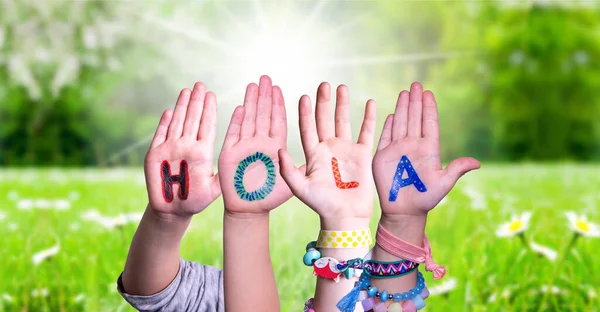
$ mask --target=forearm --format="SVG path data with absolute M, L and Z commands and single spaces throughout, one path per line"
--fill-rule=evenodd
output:
M 336 305 L 339 300 L 354 288 L 354 283 L 357 279 L 349 280 L 341 276 L 338 283 L 333 280 L 317 277 L 316 287 L 314 301 L 314 306 L 316 311 L 337 311 Z M 341 261 L 364 257 L 369 251 L 369 246 L 357 248 L 323 248 L 319 249 L 322 257 L 330 257 L 335 259 Z M 365 229 L 369 227 L 369 219 L 356 219 L 352 220 L 341 220 L 338 222 L 330 222 L 327 220 L 321 220 L 321 230 L 328 230 L 344 231 Z
M 267 312 L 271 311 L 276 312 L 280 311 L 279 299 L 269 249 L 269 214 L 231 214 L 226 211 L 224 217 L 224 278 L 225 304 L 226 310 L 231 312 L 248 311 L 249 307 L 259 308 L 263 311 Z
M 133 239 L 129 252 L 122 278 L 124 290 L 130 295 L 153 295 L 165 289 L 177 275 L 179 269 L 180 249 L 180 242 L 192 218 L 180 219 L 165 219 L 160 217 L 148 207 L 147 207 Z
M 422 247 L 425 227 L 427 215 L 419 216 L 397 216 L 393 218 L 382 216 L 380 220 L 379 224 L 389 231 L 395 236 L 411 244 Z M 406 275 L 391 279 L 372 279 L 372 284 L 380 289 L 390 292 L 405 292 L 415 287 L 417 278 L 416 271 Z M 387 252 L 377 245 L 374 246 L 372 256 L 374 260 L 391 262 L 401 260 L 401 259 Z

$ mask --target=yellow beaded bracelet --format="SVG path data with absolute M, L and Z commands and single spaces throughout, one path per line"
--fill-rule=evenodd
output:
M 321 230 L 318 237 L 317 242 L 317 248 L 356 248 L 368 246 L 372 243 L 370 229 L 363 229 L 361 230 L 339 231 L 335 231 Z

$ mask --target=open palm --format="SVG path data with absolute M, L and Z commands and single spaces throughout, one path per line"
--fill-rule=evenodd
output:
M 395 113 L 386 119 L 376 154 L 373 161 L 373 173 L 380 200 L 383 215 L 423 215 L 436 206 L 451 189 L 462 175 L 469 171 L 479 168 L 479 162 L 472 158 L 464 157 L 454 160 L 444 169 L 440 161 L 439 127 L 437 107 L 433 94 L 429 91 L 423 92 L 421 84 L 413 82 L 410 92 L 402 91 L 399 96 L 396 107 Z
M 331 91 L 328 83 L 322 83 L 317 92 L 316 117 L 313 117 L 310 100 L 307 95 L 302 97 L 299 104 L 300 132 L 307 164 L 305 175 L 301 170 L 294 167 L 291 157 L 287 151 L 281 150 L 280 155 L 282 163 L 282 174 L 295 195 L 320 215 L 322 219 L 333 219 L 346 217 L 357 218 L 370 218 L 373 204 L 373 182 L 370 170 L 375 121 L 375 102 L 371 100 L 367 102 L 363 124 L 357 143 L 352 141 L 351 127 L 349 115 L 349 103 L 348 90 L 346 86 L 339 86 L 337 90 L 335 116 L 335 133 L 330 119 Z
M 186 89 L 182 90 L 177 101 L 174 111 L 167 110 L 163 113 L 145 160 L 144 166 L 150 205 L 153 210 L 158 213 L 183 217 L 188 217 L 202 211 L 220 195 L 220 191 L 218 178 L 213 171 L 213 154 L 216 130 L 217 112 L 216 96 L 211 92 L 207 92 L 203 83 L 196 83 L 193 91 Z M 187 170 L 179 168 L 182 165 L 187 165 Z M 165 172 L 165 163 L 169 168 Z
M 239 106 L 234 110 L 219 159 L 219 173 L 226 208 L 229 213 L 263 213 L 272 210 L 291 198 L 292 194 L 289 188 L 279 173 L 279 163 L 277 151 L 282 148 L 286 148 L 287 128 L 285 106 L 283 96 L 280 88 L 272 85 L 271 79 L 264 75 L 260 80 L 259 86 L 253 83 L 248 85 L 243 106 Z

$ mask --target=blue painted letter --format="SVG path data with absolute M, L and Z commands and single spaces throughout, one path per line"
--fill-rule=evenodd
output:
M 248 201 L 261 200 L 263 199 L 272 192 L 275 184 L 276 178 L 275 165 L 270 157 L 260 152 L 257 152 L 249 156 L 240 162 L 237 168 L 234 178 L 234 184 L 236 191 L 240 198 Z M 250 164 L 257 161 L 263 162 L 267 170 L 267 179 L 264 185 L 260 188 L 251 192 L 247 192 L 243 184 L 243 179 L 245 171 Z
M 389 199 L 390 203 L 397 200 L 399 189 L 410 185 L 414 185 L 419 192 L 426 192 L 427 190 L 425 186 L 414 169 L 410 161 L 404 154 L 398 164 L 396 172 L 393 179 L 392 186 L 390 190 Z M 406 170 L 408 177 L 403 179 L 402 176 L 405 170 Z

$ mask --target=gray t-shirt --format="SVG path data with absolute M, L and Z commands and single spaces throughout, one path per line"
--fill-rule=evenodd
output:
M 178 274 L 169 286 L 157 294 L 149 296 L 136 296 L 125 293 L 122 284 L 120 275 L 117 282 L 117 289 L 124 299 L 136 309 L 140 311 L 161 311 L 165 312 L 172 311 L 222 312 L 224 312 L 223 285 L 223 276 L 222 271 L 216 268 L 180 259 L 180 268 Z

